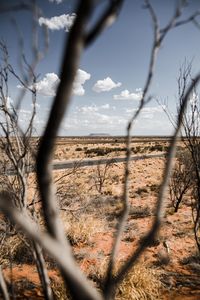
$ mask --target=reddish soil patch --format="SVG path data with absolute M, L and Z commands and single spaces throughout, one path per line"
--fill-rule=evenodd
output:
M 36 267 L 32 265 L 22 264 L 21 265 L 12 267 L 12 271 L 8 268 L 3 271 L 5 278 L 8 283 L 8 284 L 13 291 L 15 298 L 20 299 L 44 299 L 44 297 L 40 282 L 40 281 Z M 56 282 L 60 281 L 60 279 L 58 275 L 58 272 L 54 270 L 50 270 L 48 273 L 51 280 L 53 280 Z

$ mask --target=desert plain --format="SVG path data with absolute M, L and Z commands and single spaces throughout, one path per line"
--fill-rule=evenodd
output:
M 90 166 L 81 167 L 80 162 L 86 159 L 99 159 L 125 157 L 126 146 L 123 137 L 88 137 L 82 138 L 57 138 L 54 159 L 54 164 L 69 160 L 77 160 L 73 168 L 53 171 L 60 214 L 67 237 L 72 247 L 77 263 L 94 285 L 101 287 L 103 282 L 112 248 L 115 231 L 123 206 L 124 170 L 125 166 L 124 162 L 118 163 L 114 161 L 108 164 L 97 164 Z M 194 239 L 191 203 L 190 194 L 186 195 L 181 203 L 178 212 L 174 211 L 173 204 L 168 193 L 165 200 L 165 212 L 160 230 L 156 239 L 143 253 L 117 290 L 116 299 L 176 299 L 186 299 L 195 300 L 200 299 L 200 258 Z M 131 140 L 131 156 L 142 156 L 138 160 L 130 162 L 129 199 L 129 213 L 121 240 L 116 262 L 116 268 L 122 264 L 137 248 L 145 234 L 149 231 L 155 215 L 155 209 L 166 160 L 165 155 L 169 145 L 169 138 L 150 137 L 146 138 L 139 137 Z M 7 282 L 15 295 L 16 299 L 44 299 L 37 272 L 33 259 L 30 253 L 30 241 L 19 235 L 10 236 L 5 241 L 1 240 L 0 262 Z M 64 287 L 55 262 L 45 253 L 48 270 L 51 281 L 55 299 L 68 299 L 64 294 Z M 31 208 L 34 198 L 34 209 L 40 211 L 40 203 L 36 192 L 35 175 L 31 173 L 28 179 L 28 199 Z M 183 143 L 179 140 L 177 151 L 184 147 Z M 159 154 L 158 157 L 147 157 L 153 154 Z M 41 224 L 42 218 L 38 217 Z

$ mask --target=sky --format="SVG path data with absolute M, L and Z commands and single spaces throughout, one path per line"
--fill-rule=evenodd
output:
M 69 136 L 96 134 L 104 133 L 112 135 L 122 135 L 126 134 L 127 123 L 136 110 L 140 102 L 148 72 L 153 36 L 153 24 L 148 10 L 144 8 L 144 0 L 125 0 L 117 20 L 99 36 L 95 42 L 83 52 L 74 85 L 71 103 L 67 110 L 59 132 L 60 135 Z M 170 135 L 173 129 L 163 109 L 163 105 L 157 103 L 167 103 L 169 111 L 175 113 L 177 97 L 177 80 L 180 68 L 184 61 L 192 61 L 192 71 L 194 75 L 200 68 L 200 30 L 191 23 L 172 29 L 167 35 L 158 54 L 153 80 L 149 93 L 153 98 L 143 110 L 132 129 L 132 135 Z M 75 15 L 76 0 L 37 0 L 37 5 L 41 8 L 42 15 L 35 20 L 38 33 L 39 50 L 44 49 L 44 26 L 48 27 L 49 37 L 49 44 L 48 51 L 36 67 L 35 72 L 37 79 L 36 87 L 37 91 L 37 113 L 34 125 L 36 134 L 41 135 L 44 129 L 59 82 L 59 74 L 62 61 L 63 48 L 70 31 Z M 10 62 L 18 74 L 21 74 L 20 63 L 21 52 L 19 44 L 19 35 L 23 41 L 24 53 L 28 62 L 31 63 L 33 54 L 32 47 L 33 32 L 32 27 L 32 13 L 24 10 L 2 13 L 0 20 L 0 39 L 4 41 L 8 48 Z M 178 1 L 174 0 L 163 1 L 159 0 L 151 0 L 161 27 L 166 26 L 173 14 Z M 19 114 L 21 127 L 25 128 L 31 113 L 31 97 L 28 92 L 23 99 Z M 9 80 L 9 98 L 12 105 L 16 105 L 21 91 L 20 83 L 11 76 Z M 184 9 L 180 20 L 188 17 L 200 8 L 200 0 L 190 0 Z M 88 26 L 91 27 L 104 10 L 108 2 L 107 0 L 97 1 L 97 6 Z M 19 0 L 1 1 L 1 5 L 14 4 L 19 3 Z

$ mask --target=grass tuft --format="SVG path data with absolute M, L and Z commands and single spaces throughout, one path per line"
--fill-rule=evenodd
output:
M 161 299 L 161 292 L 162 286 L 161 282 L 153 269 L 147 267 L 141 263 L 138 263 L 138 264 L 134 266 L 124 279 L 120 286 L 118 287 L 116 295 L 115 300 L 123 300 L 127 299 L 132 300 L 150 300 Z

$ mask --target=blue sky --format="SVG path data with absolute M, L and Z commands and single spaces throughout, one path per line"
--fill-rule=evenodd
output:
M 71 104 L 62 123 L 60 134 L 65 135 L 87 135 L 91 133 L 106 133 L 116 135 L 125 134 L 127 122 L 139 104 L 147 74 L 153 37 L 152 22 L 148 10 L 143 8 L 143 0 L 125 0 L 119 17 L 115 23 L 109 28 L 83 53 L 74 88 Z M 143 110 L 132 131 L 132 135 L 169 135 L 173 130 L 161 106 L 155 101 L 156 98 L 162 101 L 167 99 L 170 110 L 174 112 L 177 92 L 177 79 L 180 67 L 184 60 L 193 61 L 193 73 L 200 69 L 200 31 L 192 24 L 188 24 L 177 28 L 169 32 L 161 48 L 158 56 L 154 78 L 150 91 L 154 98 Z M 50 43 L 47 55 L 36 68 L 38 97 L 37 98 L 37 114 L 35 124 L 37 133 L 41 135 L 59 80 L 59 72 L 64 42 L 68 35 L 73 17 L 75 1 L 66 0 L 60 1 L 41 0 L 37 2 L 43 12 L 43 18 L 37 20 L 40 46 L 43 42 L 42 27 L 46 24 L 49 28 Z M 31 13 L 26 11 L 2 14 L 0 22 L 0 38 L 6 41 L 13 66 L 20 72 L 18 63 L 20 54 L 16 28 L 11 21 L 11 15 L 15 18 L 24 40 L 24 51 L 29 62 L 31 59 L 31 38 L 32 34 L 31 23 Z M 165 26 L 172 15 L 177 1 L 173 0 L 166 1 L 152 0 L 151 2 L 157 14 L 161 27 Z M 31 105 L 30 97 L 27 93 L 23 101 L 21 109 L 21 123 L 23 127 L 30 115 Z M 191 0 L 183 13 L 182 20 L 200 8 L 200 1 Z M 9 85 L 9 97 L 15 102 L 20 91 L 15 80 L 11 78 Z M 105 6 L 107 1 L 101 0 L 96 10 L 90 25 L 98 18 Z M 11 0 L 9 3 L 17 3 L 17 0 Z M 0 1 L 4 3 L 9 1 Z

